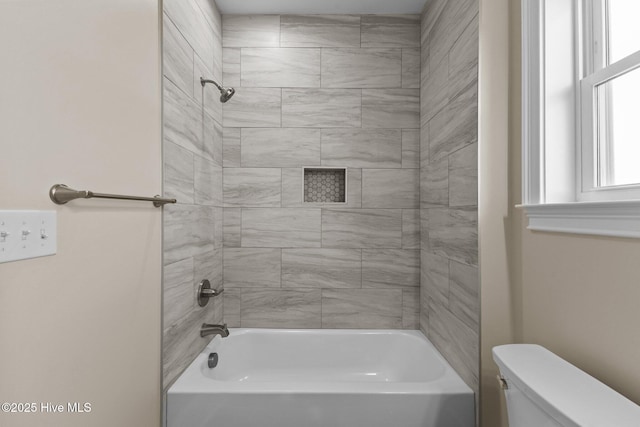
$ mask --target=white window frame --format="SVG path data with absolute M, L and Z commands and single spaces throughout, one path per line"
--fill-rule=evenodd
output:
M 599 22 L 593 16 L 603 9 L 600 0 L 522 0 L 522 80 L 523 206 L 529 218 L 528 228 L 534 230 L 640 238 L 640 186 L 619 186 L 597 187 L 594 174 L 596 127 L 595 112 L 597 106 L 596 87 L 640 65 L 640 53 L 636 53 L 602 69 L 602 56 L 592 51 L 591 46 L 604 46 L 604 28 L 586 31 L 593 26 L 583 19 Z M 587 43 L 590 49 L 585 49 L 583 43 Z

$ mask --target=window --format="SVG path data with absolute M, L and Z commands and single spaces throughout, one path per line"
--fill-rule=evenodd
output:
M 523 0 L 523 205 L 529 215 L 529 229 L 633 237 L 640 237 L 640 114 L 640 30 L 640 0 Z
M 640 103 L 640 28 L 637 24 L 637 19 L 640 14 L 640 3 L 636 0 L 594 0 L 586 2 L 583 9 L 585 26 L 582 35 L 585 76 L 580 82 L 582 135 L 581 144 L 582 155 L 581 172 L 581 186 L 577 200 L 614 200 L 634 198 L 640 199 L 640 121 L 636 118 Z

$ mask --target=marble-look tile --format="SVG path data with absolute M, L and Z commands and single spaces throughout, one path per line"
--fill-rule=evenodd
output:
M 228 327 L 235 328 L 239 328 L 241 324 L 240 318 L 241 314 L 241 288 L 230 288 L 225 290 L 224 295 L 224 309 L 223 322 L 227 324 Z
M 241 68 L 241 48 L 223 48 L 222 52 L 223 58 L 223 86 L 239 87 L 241 82 L 240 76 Z
M 224 266 L 223 275 L 224 286 L 229 288 L 236 287 L 257 287 L 262 288 L 271 287 L 275 287 L 279 288 L 281 284 L 281 249 L 225 248 L 223 256 L 224 258 Z
M 224 208 L 223 219 L 223 247 L 241 247 L 241 208 Z
M 367 49 L 343 49 L 327 48 L 322 50 L 322 88 L 385 88 L 400 87 L 402 83 L 402 54 L 401 49 L 387 49 L 383 48 Z
M 428 45 L 428 38 L 435 24 L 438 20 L 443 10 L 448 3 L 448 0 L 434 0 L 427 3 L 422 15 L 424 18 L 421 23 L 421 45 L 423 46 Z
M 418 209 L 403 209 L 402 214 L 402 249 L 420 249 L 420 218 Z
M 361 47 L 420 47 L 420 15 L 363 15 L 361 18 Z
M 223 33 L 222 42 L 223 47 L 279 47 L 280 37 L 280 15 L 223 15 L 222 24 L 222 29 Z
M 199 156 L 195 156 L 194 166 L 194 181 L 195 203 L 199 205 L 222 206 L 222 182 L 223 172 L 221 167 L 210 161 Z
M 420 213 L 420 226 L 421 230 L 420 237 L 420 248 L 423 250 L 430 250 L 429 238 L 429 225 L 428 221 L 429 213 L 430 209 L 421 208 L 419 209 Z
M 213 208 L 204 206 L 184 205 L 167 205 L 164 209 L 164 224 L 163 229 L 164 261 L 165 265 L 210 251 L 214 249 L 216 215 Z
M 424 101 L 427 97 L 425 87 L 426 83 L 421 80 L 421 86 L 419 90 L 420 100 L 420 127 L 421 135 L 424 131 L 424 127 L 428 126 L 428 121 L 426 118 L 426 105 L 425 107 L 426 102 Z
M 419 169 L 363 169 L 362 186 L 362 206 L 365 208 L 419 208 Z
M 213 289 L 222 289 L 223 285 L 223 248 L 216 248 L 213 251 L 201 254 L 194 257 L 194 280 L 192 293 L 194 301 L 197 293 L 198 284 L 203 280 L 207 278 L 210 282 Z
M 282 249 L 282 287 L 297 288 L 301 287 L 322 288 L 360 288 L 362 274 L 361 249 Z
M 195 301 L 193 289 L 194 277 L 194 262 L 192 257 L 163 266 L 163 330 L 166 330 L 187 316 L 190 311 L 194 308 Z
M 280 20 L 281 24 L 281 30 L 280 47 L 360 47 L 360 16 L 354 15 L 282 15 Z
M 237 128 L 231 128 L 225 127 L 223 131 L 223 165 L 225 168 L 230 167 L 241 167 L 241 129 Z
M 444 57 L 439 63 L 430 62 L 429 76 L 423 84 L 421 88 L 424 95 L 421 99 L 422 103 L 421 120 L 426 123 L 430 120 L 448 104 L 448 88 L 449 84 L 448 65 L 448 57 Z
M 477 206 L 478 202 L 478 144 L 474 143 L 453 153 L 448 158 L 449 192 L 449 206 L 453 207 L 466 206 Z
M 403 297 L 402 306 L 402 325 L 403 329 L 419 330 L 420 299 L 420 292 L 419 288 L 411 289 L 412 288 L 403 289 L 402 299 Z
M 428 319 L 428 311 L 426 310 L 422 310 L 421 308 L 419 315 L 419 328 L 422 333 L 426 336 L 428 336 L 429 332 Z
M 469 89 L 468 96 L 458 96 L 455 100 L 451 102 L 430 121 L 429 126 L 429 154 L 431 161 L 437 161 L 466 146 L 478 141 L 478 114 L 477 91 L 477 82 Z
M 241 86 L 246 87 L 320 87 L 320 49 L 298 48 L 283 49 L 279 48 L 242 48 L 241 53 Z
M 479 316 L 480 312 L 479 289 L 479 274 L 478 267 L 471 266 L 453 261 L 450 261 L 450 302 L 449 307 L 450 311 L 464 323 L 479 334 Z
M 476 16 L 463 32 L 461 36 L 456 40 L 450 51 L 448 56 L 449 68 L 449 76 L 447 88 L 449 98 L 453 99 L 465 92 L 478 80 L 478 55 L 479 49 L 478 30 L 478 16 Z
M 269 290 L 244 288 L 241 294 L 241 327 L 279 328 L 321 328 L 321 289 L 289 289 Z
M 362 127 L 369 128 L 407 128 L 418 129 L 420 126 L 420 102 L 419 89 L 362 89 Z
M 197 5 L 201 10 L 210 27 L 212 28 L 216 37 L 221 37 L 222 27 L 222 16 L 216 5 L 216 2 L 213 0 L 195 0 Z
M 429 316 L 429 338 L 465 382 L 474 390 L 478 390 L 479 354 L 479 337 L 477 333 L 467 326 L 445 308 L 438 305 L 434 305 L 430 307 Z
M 193 51 L 191 47 L 166 14 L 163 14 L 163 72 L 164 76 L 173 82 L 178 88 L 190 96 L 193 92 L 193 76 L 192 72 L 193 56 Z
M 402 50 L 402 88 L 420 88 L 421 64 L 421 56 L 419 48 L 406 48 Z
M 246 167 L 296 167 L 316 165 L 320 164 L 320 129 L 272 128 L 258 128 L 256 129 L 242 129 L 241 144 L 241 166 Z
M 205 113 L 204 115 L 204 146 L 202 156 L 212 161 L 218 166 L 222 166 L 223 158 L 223 129 L 220 123 L 209 115 Z
M 199 83 L 199 75 L 221 77 L 220 17 L 214 5 L 198 0 L 181 1 L 167 0 L 164 4 L 166 14 L 164 22 L 165 31 L 164 56 L 165 60 L 164 103 L 164 132 L 166 143 L 186 154 L 185 149 L 190 151 L 190 165 L 182 169 L 184 179 L 190 184 L 190 197 L 178 197 L 179 202 L 221 206 L 221 167 L 222 163 L 221 108 L 217 99 L 212 98 L 211 90 L 203 90 Z M 165 320 L 182 303 L 191 307 L 165 331 L 163 341 L 163 387 L 167 387 L 201 350 L 208 340 L 199 337 L 198 331 L 203 321 L 217 323 L 222 320 L 222 299 L 215 301 L 205 308 L 198 307 L 194 301 L 197 278 L 208 277 L 216 288 L 222 283 L 222 209 L 205 206 L 182 205 L 165 207 L 164 224 L 165 234 L 164 238 L 165 262 L 173 266 L 186 261 L 191 263 L 192 267 L 189 272 L 181 272 L 179 276 L 190 279 L 183 301 L 164 300 L 170 302 L 171 307 L 165 307 Z M 177 156 L 171 154 L 165 149 L 165 156 L 169 157 L 173 167 Z M 171 174 L 165 173 L 165 188 L 170 188 Z
M 430 161 L 429 148 L 429 123 L 424 123 L 426 124 L 421 123 L 420 132 L 420 168 L 426 167 Z
M 361 207 L 362 194 L 361 189 L 362 169 L 347 168 L 346 191 L 346 202 L 338 204 L 316 203 L 303 202 L 303 172 L 302 168 L 284 168 L 282 171 L 282 207 L 303 207 L 320 206 L 325 207 L 336 206 L 342 208 L 357 208 Z
M 222 297 L 218 298 L 215 298 L 209 303 L 207 307 L 202 308 L 198 307 L 197 310 L 202 312 L 206 316 L 210 316 L 216 324 L 223 324 L 224 308 L 224 301 Z M 222 265 L 222 261 L 220 261 L 220 265 Z M 222 285 L 220 285 L 219 290 Z
M 169 80 L 164 78 L 163 103 L 163 130 L 164 140 L 175 144 L 196 154 L 205 155 L 202 128 L 202 115 L 201 110 L 197 104 Z
M 402 168 L 420 168 L 420 134 L 419 130 L 411 129 L 402 130 Z
M 398 209 L 322 209 L 322 246 L 340 248 L 400 248 L 402 243 L 402 211 Z
M 447 2 L 442 11 L 440 16 L 435 21 L 428 38 L 430 54 L 434 61 L 438 62 L 451 51 L 454 44 L 460 37 L 471 22 L 478 14 L 478 2 L 474 0 L 461 0 L 454 2 Z
M 304 207 L 303 198 L 303 169 L 299 167 L 297 168 L 282 168 L 282 207 Z
M 198 83 L 194 83 L 194 98 L 197 105 L 203 121 L 203 137 L 204 139 L 203 156 L 213 160 L 222 167 L 222 106 L 219 100 L 219 92 L 210 85 L 203 87 Z M 200 60 L 196 55 L 195 66 L 194 79 L 199 82 L 200 76 L 209 74 L 201 71 L 199 64 L 201 64 Z
M 223 104 L 223 125 L 226 127 L 280 127 L 281 121 L 281 89 L 277 88 L 243 88 L 237 91 L 232 99 Z
M 163 370 L 163 389 L 165 392 L 183 371 L 195 358 L 200 353 L 210 340 L 210 337 L 202 338 L 199 333 L 202 323 L 219 323 L 221 320 L 221 313 L 213 309 L 213 305 L 207 310 L 196 310 L 192 311 L 181 321 L 176 323 L 164 331 L 163 338 L 162 352 Z
M 439 207 L 448 206 L 449 200 L 449 185 L 448 164 L 447 157 L 440 160 L 429 163 L 421 169 L 420 182 L 420 204 L 422 208 Z
M 433 300 L 437 303 L 446 307 L 449 303 L 450 290 L 449 269 L 449 260 L 445 257 L 430 253 L 429 251 L 421 250 L 421 292 L 422 305 L 426 310 L 429 300 Z
M 168 141 L 164 141 L 163 148 L 163 177 L 164 197 L 175 198 L 181 203 L 194 203 L 194 156 L 191 152 Z
M 342 166 L 360 168 L 398 168 L 402 166 L 402 132 L 398 129 L 322 129 L 322 166 Z
M 473 208 L 458 209 L 436 208 L 434 209 L 429 209 L 428 224 L 428 229 L 430 249 L 435 253 L 442 255 L 459 262 L 472 265 L 477 265 L 478 261 L 478 241 L 477 210 Z
M 242 209 L 241 242 L 243 247 L 280 247 L 284 248 L 311 247 L 321 247 L 321 209 L 287 208 L 283 209 L 273 208 L 253 208 L 251 209 Z
M 313 127 L 317 128 L 346 127 L 360 127 L 362 114 L 361 101 L 361 91 L 354 89 L 282 89 L 282 127 Z
M 196 310 L 200 311 L 204 316 L 210 317 L 212 321 L 206 323 L 222 324 L 224 316 L 224 301 L 222 297 L 218 298 L 215 298 L 209 303 L 207 307 L 201 308 L 198 306 Z
M 214 248 L 218 249 L 223 247 L 223 215 L 224 209 L 221 207 L 211 207 L 208 214 L 210 217 L 213 224 L 213 242 Z M 203 231 L 207 231 L 204 228 Z
M 420 87 L 424 86 L 425 82 L 429 77 L 429 73 L 431 72 L 430 67 L 431 62 L 429 59 L 429 43 L 425 42 L 421 43 L 420 50 Z
M 424 256 L 427 251 L 421 249 L 421 269 L 420 292 L 420 315 L 419 317 L 420 329 L 427 337 L 429 328 L 428 325 L 429 303 L 430 299 L 429 293 L 424 266 Z
M 360 328 L 383 329 L 397 329 L 402 328 L 402 289 L 360 289 L 338 290 L 322 289 L 322 328 Z
M 223 81 L 223 58 L 222 35 L 214 31 L 214 40 L 213 49 L 214 53 L 213 64 L 213 76 L 217 79 L 218 83 Z M 220 32 L 221 30 L 221 16 L 220 18 Z
M 207 62 L 212 64 L 214 56 L 214 41 L 215 35 L 213 29 L 209 24 L 201 10 L 193 0 L 164 0 L 163 5 L 164 11 L 191 46 L 197 54 Z
M 209 116 L 218 121 L 222 121 L 222 106 L 219 100 L 220 93 L 215 86 L 211 84 L 201 85 L 201 77 L 221 81 L 213 73 L 211 65 L 206 63 L 195 53 L 193 67 L 193 98 L 196 102 Z
M 430 63 L 428 45 L 423 45 L 420 50 L 420 73 L 419 77 L 420 79 L 421 99 L 425 100 L 424 93 L 424 89 L 430 76 Z
M 420 255 L 419 250 L 393 249 L 362 249 L 362 288 L 391 288 L 400 286 L 405 287 L 419 287 L 420 277 Z
M 224 207 L 280 207 L 281 203 L 281 170 L 276 168 L 227 168 L 224 173 L 224 182 L 223 186 L 224 202 Z

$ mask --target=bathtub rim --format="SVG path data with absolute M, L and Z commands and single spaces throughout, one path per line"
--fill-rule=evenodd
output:
M 299 334 L 328 334 L 335 335 L 366 334 L 403 335 L 413 339 L 418 339 L 432 351 L 434 356 L 443 366 L 445 371 L 441 378 L 425 382 L 356 382 L 352 381 L 330 382 L 247 382 L 220 381 L 203 376 L 200 371 L 213 347 L 220 343 L 223 338 L 216 336 L 191 363 L 167 391 L 167 395 L 175 394 L 289 394 L 396 394 L 445 395 L 473 395 L 473 391 L 461 378 L 427 337 L 420 330 L 372 329 L 295 329 L 261 328 L 229 328 L 230 336 L 254 333 Z

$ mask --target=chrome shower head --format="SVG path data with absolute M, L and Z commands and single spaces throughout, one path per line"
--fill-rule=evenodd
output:
M 232 88 L 223 88 L 219 91 L 221 92 L 220 101 L 223 103 L 227 102 L 235 93 L 235 89 L 231 87 Z
M 213 80 L 209 79 L 205 79 L 201 76 L 200 81 L 203 88 L 207 83 L 211 83 L 215 85 L 221 93 L 220 100 L 221 103 L 226 103 L 235 93 L 235 89 L 231 87 L 229 88 L 225 88 L 221 86 Z

